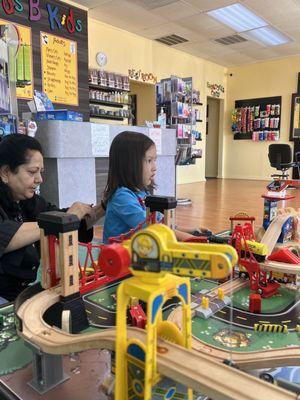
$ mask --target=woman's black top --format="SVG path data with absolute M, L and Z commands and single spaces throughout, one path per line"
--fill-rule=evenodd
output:
M 7 253 L 4 252 L 10 241 L 22 224 L 24 222 L 36 222 L 38 215 L 42 212 L 60 210 L 55 206 L 46 202 L 42 197 L 35 195 L 34 198 L 23 202 L 15 203 L 13 207 L 5 211 L 0 202 L 0 296 L 10 301 L 14 300 L 19 293 L 30 283 L 35 281 L 40 261 L 40 250 L 39 241 L 35 243 Z M 87 230 L 86 223 L 82 219 L 79 231 L 79 241 L 84 242 L 90 242 L 93 237 L 93 229 Z M 65 209 L 59 211 L 67 211 Z

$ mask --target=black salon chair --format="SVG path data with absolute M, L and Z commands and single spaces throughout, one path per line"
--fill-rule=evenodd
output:
M 289 176 L 287 172 L 291 167 L 296 167 L 298 170 L 299 179 L 300 177 L 300 152 L 295 153 L 295 160 L 293 163 L 293 156 L 291 146 L 288 144 L 282 144 L 276 143 L 278 144 L 273 144 L 269 145 L 269 150 L 268 155 L 270 163 L 272 167 L 276 168 L 276 170 L 281 171 L 281 174 L 274 174 L 270 176 L 288 180 Z

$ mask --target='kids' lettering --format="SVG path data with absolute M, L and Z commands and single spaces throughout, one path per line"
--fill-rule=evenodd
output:
M 77 32 L 81 32 L 83 29 L 82 21 L 74 15 L 74 9 L 70 8 L 66 12 L 60 9 L 60 6 L 48 3 L 46 3 L 46 8 L 48 16 L 49 25 L 51 30 L 59 30 L 66 29 L 71 34 Z M 43 17 L 42 10 L 43 4 L 40 3 L 40 0 L 0 0 L 0 17 L 2 12 L 7 15 L 13 15 L 16 13 L 22 13 L 26 7 L 23 6 L 27 3 L 28 7 L 28 17 L 29 21 L 33 22 L 40 21 Z
M 39 21 L 41 18 L 41 13 L 39 7 L 39 0 L 29 0 L 29 20 L 32 21 Z

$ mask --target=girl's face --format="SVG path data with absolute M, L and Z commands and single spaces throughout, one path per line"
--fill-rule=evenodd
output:
M 38 185 L 42 183 L 42 178 L 41 174 L 44 169 L 43 158 L 42 154 L 38 151 L 33 151 L 29 150 L 28 153 L 28 162 L 19 166 L 15 172 L 13 172 L 7 167 L 2 170 L 1 173 L 2 180 L 9 186 L 12 192 L 13 198 L 16 201 L 24 200 L 32 198 Z
M 157 146 L 153 145 L 146 151 L 143 161 L 143 185 L 146 187 L 153 183 L 157 167 L 156 166 L 157 155 L 156 151 L 156 147 Z

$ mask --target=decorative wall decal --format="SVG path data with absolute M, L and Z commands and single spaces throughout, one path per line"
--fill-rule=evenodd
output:
M 211 95 L 214 97 L 220 97 L 221 93 L 224 93 L 225 91 L 224 86 L 223 86 L 220 84 L 213 84 L 207 81 L 207 86 L 211 91 Z

